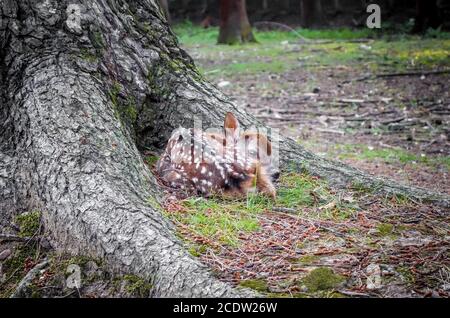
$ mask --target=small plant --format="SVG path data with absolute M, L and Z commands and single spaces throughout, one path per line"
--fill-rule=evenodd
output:
M 302 283 L 306 286 L 309 292 L 314 292 L 334 289 L 340 284 L 345 281 L 344 277 L 340 275 L 335 274 L 332 269 L 324 267 L 315 269 L 309 273 L 306 277 L 302 279 Z
M 268 286 L 266 281 L 262 279 L 252 279 L 248 280 L 240 281 L 239 286 L 252 289 L 262 293 L 267 292 L 268 292 Z
M 150 155 L 148 156 L 146 156 L 145 159 L 144 159 L 148 166 L 153 167 L 155 165 L 159 158 L 158 156 Z
M 31 237 L 35 235 L 39 232 L 40 227 L 41 213 L 38 211 L 32 211 L 34 212 L 24 213 L 22 214 L 17 216 L 16 221 L 18 223 L 20 231 L 18 236 L 25 237 Z
M 149 297 L 149 294 L 152 287 L 152 285 L 148 282 L 142 278 L 139 277 L 135 275 L 126 275 L 122 278 L 126 283 L 125 290 L 132 295 L 135 295 L 143 298 L 145 297 Z
M 321 258 L 315 255 L 303 255 L 305 256 L 301 256 L 297 261 L 297 262 L 305 265 L 309 265 L 312 264 L 320 259 Z

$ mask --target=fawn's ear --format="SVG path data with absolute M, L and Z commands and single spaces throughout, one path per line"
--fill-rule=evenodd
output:
M 235 116 L 230 112 L 229 111 L 226 115 L 224 123 L 224 127 L 225 135 L 229 135 L 231 137 L 235 140 L 237 140 L 239 136 L 239 124 Z

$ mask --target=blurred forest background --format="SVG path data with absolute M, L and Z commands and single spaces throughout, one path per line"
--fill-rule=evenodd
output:
M 176 24 L 188 20 L 206 27 L 220 25 L 220 7 L 230 5 L 234 2 L 245 3 L 248 17 L 251 23 L 258 25 L 262 22 L 275 22 L 272 26 L 277 27 L 275 23 L 281 23 L 293 27 L 364 27 L 367 16 L 367 6 L 373 3 L 380 6 L 382 15 L 383 29 L 402 31 L 408 30 L 416 33 L 426 31 L 428 27 L 435 28 L 449 29 L 450 2 L 445 0 L 430 1 L 418 0 L 388 0 L 378 1 L 356 0 L 283 0 L 279 1 L 259 0 L 234 1 L 198 0 L 160 0 L 161 4 L 169 14 L 172 23 Z

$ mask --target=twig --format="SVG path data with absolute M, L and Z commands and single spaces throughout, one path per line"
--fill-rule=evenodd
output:
M 385 77 L 390 77 L 409 76 L 413 76 L 432 75 L 445 74 L 450 73 L 450 70 L 434 70 L 432 71 L 420 71 L 406 72 L 386 73 L 376 74 L 375 76 L 380 78 Z
M 359 292 L 355 292 L 347 290 L 336 290 L 340 293 L 347 296 L 364 297 L 370 297 L 370 295 L 366 293 Z
M 264 21 L 260 21 L 258 22 L 254 22 L 253 25 L 254 27 L 258 28 L 258 25 L 269 25 L 284 29 L 295 34 L 301 41 L 302 42 L 311 42 L 309 41 L 311 40 L 307 39 L 301 35 L 294 29 L 285 24 L 279 23 L 280 22 Z
M 12 298 L 17 298 L 24 297 L 26 288 L 31 284 L 35 277 L 39 274 L 41 270 L 45 268 L 48 264 L 49 263 L 47 259 L 45 259 L 45 260 L 33 267 L 20 282 L 17 287 L 13 294 L 9 297 Z
M 345 135 L 345 132 L 344 131 L 329 129 L 323 129 L 320 128 L 316 129 L 316 131 L 321 132 L 334 134 Z
M 380 121 L 380 124 L 386 125 L 394 123 L 397 123 L 402 121 L 406 119 L 407 118 L 403 116 L 403 117 L 396 118 L 383 121 Z
M 383 73 L 370 75 L 366 75 L 356 79 L 353 81 L 363 81 L 378 78 L 388 78 L 392 77 L 411 76 L 433 75 L 445 74 L 450 73 L 450 70 L 436 70 L 432 71 L 413 71 L 409 72 L 387 73 Z M 347 80 L 343 82 L 344 84 L 352 82 L 352 80 Z
M 41 238 L 42 237 L 21 237 L 16 235 L 4 234 L 0 234 L 0 241 L 7 242 L 28 242 L 32 241 L 39 242 Z
M 293 214 L 297 214 L 298 212 L 297 210 L 292 208 L 278 207 L 273 207 L 272 210 L 275 211 L 280 212 Z

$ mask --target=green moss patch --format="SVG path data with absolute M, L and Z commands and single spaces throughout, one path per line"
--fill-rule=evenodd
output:
M 309 292 L 313 292 L 329 290 L 334 289 L 344 282 L 345 280 L 343 276 L 335 274 L 332 269 L 324 267 L 318 268 L 310 272 L 307 276 L 303 278 L 301 282 L 306 286 Z
M 159 158 L 158 156 L 150 155 L 148 156 L 146 156 L 145 159 L 144 159 L 148 166 L 153 167 L 155 165 Z
M 150 291 L 152 287 L 152 285 L 146 280 L 135 275 L 126 275 L 122 278 L 126 283 L 125 288 L 127 292 L 133 295 L 144 298 L 145 297 L 149 297 Z
M 262 279 L 252 279 L 250 280 L 244 280 L 239 283 L 239 286 L 252 289 L 262 293 L 267 292 L 268 292 L 268 286 L 266 281 Z
M 389 236 L 393 234 L 394 230 L 394 225 L 386 223 L 382 223 L 377 226 L 377 232 L 379 236 Z
M 17 216 L 16 218 L 16 222 L 19 226 L 20 232 L 19 231 L 19 236 L 24 237 L 31 237 L 37 234 L 40 228 L 41 213 L 38 211 L 32 211 L 34 212 L 25 213 Z
M 303 265 L 308 265 L 312 264 L 316 262 L 320 259 L 320 257 L 315 255 L 303 255 L 305 256 L 301 256 L 298 260 L 295 261 L 298 263 L 305 264 Z

